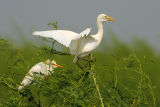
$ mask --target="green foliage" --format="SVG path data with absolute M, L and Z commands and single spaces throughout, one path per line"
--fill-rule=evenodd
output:
M 41 106 L 46 107 L 97 107 L 101 106 L 108 107 L 159 107 L 160 105 L 159 101 L 160 91 L 159 93 L 160 87 L 159 73 L 160 67 L 160 57 L 143 41 L 135 39 L 133 46 L 123 43 L 117 39 L 115 35 L 109 34 L 112 36 L 111 40 L 113 45 L 109 47 L 110 46 L 105 46 L 106 49 L 102 50 L 104 51 L 95 52 L 93 56 L 97 61 L 89 66 L 87 62 L 80 61 L 80 64 L 85 68 L 85 72 L 80 70 L 76 65 L 72 63 L 73 56 L 66 53 L 57 51 L 53 48 L 55 41 L 49 40 L 42 38 L 37 41 L 42 45 L 37 46 L 32 42 L 25 40 L 25 44 L 21 47 L 14 45 L 14 43 L 8 40 L 4 39 L 0 39 L 0 102 L 0 106 L 5 107 L 33 107 L 38 106 L 38 88 L 40 88 L 40 96 Z M 43 80 L 39 80 L 39 78 L 35 78 L 36 85 L 28 87 L 21 91 L 17 90 L 20 83 L 23 79 L 25 75 L 29 70 L 32 66 L 39 62 L 47 60 L 45 59 L 55 59 L 57 63 L 64 66 L 64 68 L 57 68 L 52 75 L 47 77 Z M 52 23 L 48 24 L 58 29 L 57 23 Z
M 47 24 L 50 26 L 51 26 L 57 30 L 58 30 L 58 22 L 57 21 L 55 22 L 51 22 Z

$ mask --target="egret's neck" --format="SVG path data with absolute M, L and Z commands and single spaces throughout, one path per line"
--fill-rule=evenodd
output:
M 52 71 L 53 69 L 52 65 L 48 65 L 48 63 L 46 66 L 48 71 Z
M 97 35 L 102 36 L 103 36 L 103 23 L 101 21 L 97 21 L 97 26 L 98 30 Z

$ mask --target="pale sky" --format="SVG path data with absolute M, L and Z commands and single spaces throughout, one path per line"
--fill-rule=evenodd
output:
M 113 23 L 108 23 L 104 24 L 104 30 L 111 29 L 118 34 L 119 39 L 124 39 L 129 38 L 133 35 L 137 35 L 141 38 L 147 39 L 152 44 L 159 44 L 160 38 L 156 39 L 160 33 L 160 0 L 0 0 L 0 31 L 7 32 L 11 32 L 11 20 L 14 20 L 18 24 L 25 28 L 23 29 L 33 28 L 36 30 L 47 30 L 52 28 L 47 26 L 47 23 L 53 21 L 58 21 L 61 29 L 66 29 L 71 30 L 76 32 L 80 32 L 88 27 L 92 27 L 93 33 L 97 31 L 96 26 L 96 18 L 98 14 L 103 13 L 107 14 L 107 15 L 115 18 L 117 22 Z M 29 31 L 28 34 L 32 34 Z M 107 35 L 106 32 L 103 33 Z

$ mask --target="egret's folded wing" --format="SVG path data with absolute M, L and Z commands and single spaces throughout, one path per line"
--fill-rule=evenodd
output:
M 88 28 L 86 29 L 73 38 L 73 40 L 76 40 L 86 36 L 89 36 L 91 31 L 91 28 Z
M 79 34 L 76 33 L 71 31 L 65 30 L 52 30 L 48 31 L 37 31 L 33 32 L 33 35 L 36 35 L 44 37 L 51 38 L 55 40 L 63 45 L 67 47 L 69 47 L 71 40 Z

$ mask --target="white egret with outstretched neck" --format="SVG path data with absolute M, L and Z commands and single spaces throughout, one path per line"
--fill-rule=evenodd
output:
M 114 22 L 114 18 L 107 16 L 109 15 L 103 14 L 99 14 L 97 18 L 97 26 L 98 30 L 96 34 L 95 35 L 91 35 L 90 32 L 91 32 L 91 28 L 88 28 L 83 31 L 80 33 L 76 33 L 71 31 L 65 30 L 57 30 L 41 31 L 37 31 L 33 32 L 33 35 L 36 35 L 44 37 L 51 38 L 55 40 L 65 46 L 69 48 L 70 50 L 70 54 L 75 55 L 73 62 L 74 63 L 78 64 L 78 60 L 81 59 L 86 56 L 90 54 L 93 50 L 97 48 L 101 42 L 101 41 L 103 37 L 103 22 L 110 21 Z

